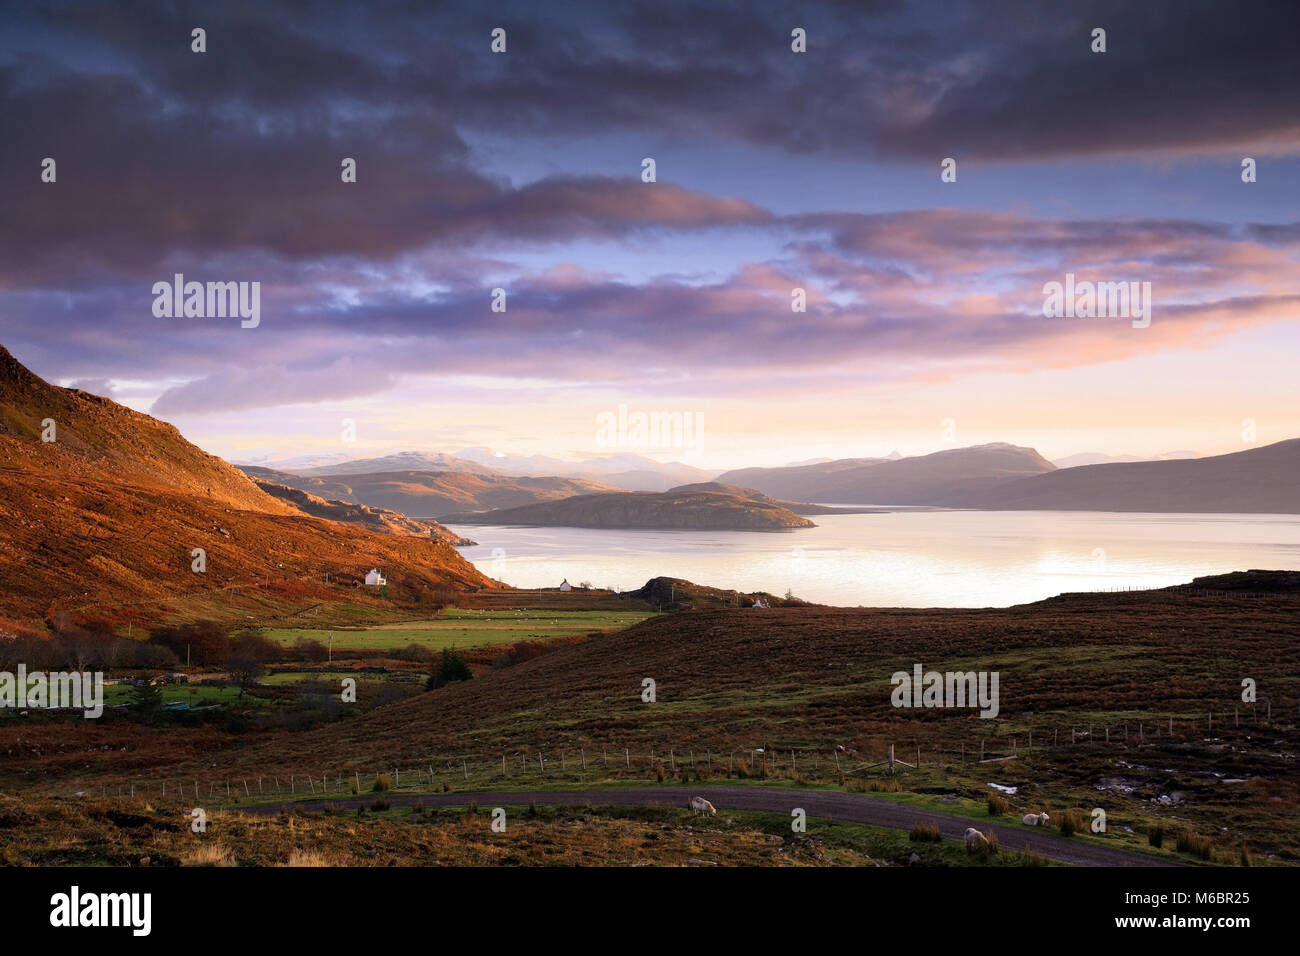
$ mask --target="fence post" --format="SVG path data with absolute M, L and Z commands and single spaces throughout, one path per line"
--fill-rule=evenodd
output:
M 626 768 L 630 770 L 630 757 L 629 753 L 628 748 L 625 748 L 625 762 Z

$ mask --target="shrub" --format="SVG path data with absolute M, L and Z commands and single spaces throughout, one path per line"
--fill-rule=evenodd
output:
M 325 644 L 317 640 L 299 637 L 295 642 L 286 658 L 314 662 L 325 661 L 329 656 L 329 649 Z
M 1213 855 L 1213 843 L 1211 839 L 1194 833 L 1185 829 L 1178 834 L 1176 844 L 1178 852 L 1188 853 L 1198 856 L 1207 861 L 1211 860 Z
M 465 658 L 452 649 L 448 648 L 442 651 L 441 657 L 431 670 L 426 685 L 426 689 L 431 690 L 444 686 L 449 683 L 471 679 L 473 675 Z
M 1046 862 L 1044 858 L 1030 848 L 1027 847 L 1020 855 L 1019 860 L 1019 865 L 1024 866 L 1045 866 Z
M 372 802 L 370 806 L 370 810 L 377 812 L 385 811 L 390 809 L 390 804 L 386 799 L 379 797 Z
M 1087 825 L 1084 816 L 1080 811 L 1071 809 L 1060 814 L 1058 820 L 1058 828 L 1062 836 L 1070 836 L 1077 832 L 1083 832 L 1087 830 Z
M 913 826 L 909 834 L 909 841 L 914 842 L 937 842 L 941 840 L 941 835 L 937 824 L 926 822 L 928 823 L 919 823 Z
M 372 788 L 372 792 L 381 793 L 391 790 L 391 782 L 389 776 L 385 773 L 381 773 L 376 776 L 375 782 Z
M 987 812 L 989 816 L 1000 816 L 1009 814 L 1013 810 L 1010 802 L 999 794 L 991 792 L 987 794 Z
M 1162 848 L 1164 837 L 1164 829 L 1162 824 L 1156 823 L 1148 826 L 1147 830 L 1147 834 L 1149 845 L 1156 848 Z

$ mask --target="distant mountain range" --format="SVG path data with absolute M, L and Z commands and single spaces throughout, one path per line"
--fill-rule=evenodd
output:
M 1154 459 L 1086 464 L 1097 452 L 1061 460 L 1077 464 L 1059 468 L 1031 448 L 996 442 L 910 457 L 836 459 L 784 466 L 735 469 L 716 478 L 669 484 L 672 475 L 691 466 L 666 465 L 626 454 L 600 459 L 601 479 L 568 476 L 511 476 L 495 473 L 489 463 L 502 460 L 482 449 L 477 458 L 413 452 L 314 467 L 297 474 L 251 466 L 242 469 L 254 477 L 330 499 L 350 501 L 418 517 L 452 516 L 465 523 L 470 513 L 517 509 L 536 503 L 634 490 L 647 492 L 667 483 L 669 491 L 717 492 L 807 515 L 834 513 L 838 506 L 870 507 L 919 506 L 995 510 L 1101 510 L 1106 511 L 1300 513 L 1300 480 L 1290 462 L 1288 442 L 1202 459 L 1189 452 L 1171 452 Z M 629 488 L 623 466 L 646 464 L 640 483 L 652 486 Z M 506 459 L 508 468 L 541 467 L 558 459 Z M 562 513 L 556 509 L 540 509 L 514 518 L 532 524 L 538 515 Z M 418 470 L 379 470 L 395 464 L 419 465 Z
M 1048 473 L 954 493 L 935 503 L 949 506 L 995 510 L 1074 510 L 1177 513 L 1300 513 L 1300 439 L 1291 439 L 1259 448 L 1204 458 L 1097 464 L 1056 470 Z
M 1053 464 L 1059 469 L 1105 463 L 1192 459 L 1201 457 L 1199 453 L 1194 451 L 1173 451 L 1158 455 L 1146 457 L 1128 455 L 1124 456 L 1111 456 L 1103 453 L 1093 452 L 1081 453 L 1053 460 Z
M 1107 463 L 1058 468 L 1031 449 L 1005 444 L 989 444 L 896 460 L 848 459 L 795 468 L 745 469 L 727 472 L 718 480 L 752 487 L 776 497 L 803 497 L 826 503 L 893 505 L 920 505 L 988 510 L 1081 510 L 1174 513 L 1300 513 L 1300 438 L 1259 448 L 1204 458 L 1177 457 L 1179 452 L 1161 460 Z
M 513 477 L 494 474 L 471 461 L 468 470 L 447 471 L 437 470 L 300 475 L 254 466 L 241 466 L 243 471 L 257 479 L 290 487 L 322 497 L 352 501 L 417 517 L 431 517 L 450 512 L 484 511 L 585 494 L 619 491 L 618 487 L 577 479 L 558 477 Z
M 308 477 L 409 472 L 462 472 L 470 474 L 538 478 L 565 477 L 603 487 L 635 491 L 662 491 L 684 483 L 711 480 L 717 474 L 678 462 L 663 463 L 640 455 L 620 454 L 574 462 L 540 455 L 524 457 L 495 453 L 486 448 L 473 447 L 455 453 L 404 451 L 373 458 L 348 458 L 336 455 L 253 461 L 239 464 L 244 469 L 261 468 L 283 474 Z
M 1054 466 L 1032 449 L 998 443 L 944 451 L 911 458 L 842 459 L 818 464 L 780 468 L 751 468 L 726 472 L 717 479 L 725 483 L 752 487 L 779 498 L 811 501 L 829 504 L 934 505 L 943 503 L 958 494 L 972 493 L 1006 480 L 1054 471 Z

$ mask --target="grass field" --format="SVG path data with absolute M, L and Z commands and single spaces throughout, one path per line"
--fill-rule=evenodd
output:
M 262 631 L 263 635 L 288 646 L 300 639 L 315 640 L 328 645 L 331 632 L 335 649 L 396 650 L 414 643 L 436 651 L 446 648 L 457 649 L 576 634 L 619 631 L 655 615 L 645 611 L 506 609 L 484 610 L 453 608 L 440 612 L 434 619 L 355 629 L 325 629 L 269 628 Z

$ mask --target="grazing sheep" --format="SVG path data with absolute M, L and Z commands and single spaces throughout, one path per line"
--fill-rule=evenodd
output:
M 965 830 L 965 843 L 968 849 L 983 846 L 987 846 L 989 842 L 987 837 L 980 831 L 972 827 Z
M 707 813 L 711 815 L 716 815 L 716 809 L 710 802 L 703 798 L 696 796 L 689 799 L 688 807 L 696 813 Z
M 1022 823 L 1029 826 L 1046 825 L 1049 819 L 1048 813 L 1044 812 L 1036 814 L 1027 814 L 1022 817 Z

